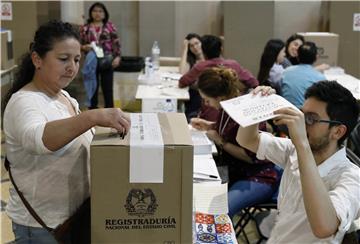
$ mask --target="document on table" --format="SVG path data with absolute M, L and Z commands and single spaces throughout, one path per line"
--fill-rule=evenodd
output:
M 194 155 L 193 174 L 194 181 L 213 181 L 221 183 L 221 179 L 218 172 L 215 161 L 214 160 L 211 154 L 206 154 L 204 155 Z
M 182 74 L 173 72 L 161 72 L 161 74 L 160 74 L 162 79 L 165 80 L 174 80 L 178 81 L 182 76 Z
M 228 208 L 227 187 L 227 183 L 215 185 L 211 184 L 203 183 L 194 183 L 193 186 L 193 191 L 194 207 L 196 212 L 211 214 L 224 214 L 228 213 Z
M 190 130 L 191 137 L 193 142 L 194 150 L 194 155 L 207 154 L 212 154 L 212 148 L 214 143 L 208 138 L 205 131 L 201 131 L 193 129 L 194 130 Z
M 222 107 L 230 117 L 240 125 L 244 127 L 264 121 L 276 117 L 273 112 L 276 110 L 287 107 L 291 107 L 297 109 L 295 106 L 281 96 L 275 94 L 267 96 L 261 96 L 261 94 L 254 95 L 252 94 L 249 94 L 241 96 L 235 98 L 220 102 Z

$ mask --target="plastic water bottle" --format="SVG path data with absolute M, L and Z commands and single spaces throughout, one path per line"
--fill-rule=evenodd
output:
M 145 60 L 145 76 L 146 78 L 150 78 L 153 74 L 153 65 L 151 61 L 151 58 L 150 57 L 146 57 Z
M 158 70 L 159 68 L 160 49 L 157 41 L 154 41 L 154 43 L 152 47 L 152 58 L 153 66 L 154 70 Z
M 171 99 L 166 99 L 166 104 L 165 102 L 164 110 L 167 112 L 175 112 L 175 110 Z

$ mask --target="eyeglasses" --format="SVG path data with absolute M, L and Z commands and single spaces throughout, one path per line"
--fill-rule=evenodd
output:
M 311 113 L 306 113 L 304 114 L 305 118 L 305 123 L 308 125 L 314 125 L 316 123 L 321 123 L 319 122 L 332 124 L 339 125 L 343 124 L 342 122 L 333 120 L 326 120 L 318 118 L 319 117 L 315 114 Z

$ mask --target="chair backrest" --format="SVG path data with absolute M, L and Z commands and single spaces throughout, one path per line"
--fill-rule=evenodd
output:
M 352 162 L 359 167 L 360 167 L 360 159 L 350 148 L 346 148 L 346 155 L 349 159 Z
M 347 140 L 347 142 L 346 146 L 350 148 L 359 158 L 360 156 L 360 120 L 353 130 L 349 136 Z

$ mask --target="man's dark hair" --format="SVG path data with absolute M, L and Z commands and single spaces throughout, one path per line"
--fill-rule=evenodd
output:
M 307 89 L 305 95 L 305 99 L 312 97 L 324 102 L 327 104 L 326 111 L 330 119 L 330 120 L 339 121 L 347 127 L 347 130 L 343 137 L 339 139 L 338 143 L 339 147 L 343 142 L 349 135 L 356 125 L 358 120 L 359 114 L 359 106 L 356 100 L 348 89 L 345 88 L 335 81 L 320 81 L 315 83 Z M 336 124 L 330 124 L 330 126 L 334 126 Z
M 314 42 L 306 42 L 298 48 L 298 55 L 299 63 L 302 64 L 308 64 L 312 65 L 316 60 L 317 56 L 317 48 Z
M 202 49 L 204 55 L 206 59 L 211 59 L 220 57 L 222 46 L 222 42 L 220 38 L 216 36 L 210 35 L 205 35 L 201 37 Z

